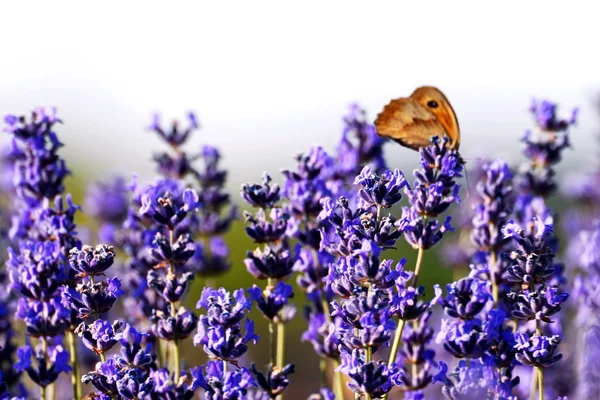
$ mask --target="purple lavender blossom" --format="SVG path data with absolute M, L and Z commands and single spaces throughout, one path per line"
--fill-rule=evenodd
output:
M 75 331 L 82 339 L 83 344 L 89 349 L 98 354 L 102 354 L 107 352 L 121 340 L 122 336 L 121 329 L 123 324 L 119 321 L 116 321 L 112 324 L 104 320 L 99 319 L 88 325 L 83 322 L 79 325 Z
M 264 291 L 255 285 L 251 288 L 247 289 L 250 297 L 256 304 L 261 313 L 268 319 L 273 320 L 276 318 L 280 318 L 279 315 L 280 311 L 288 304 L 289 299 L 293 298 L 294 295 L 292 286 L 280 281 L 274 288 L 267 287 Z
M 48 358 L 46 359 L 44 352 L 40 349 L 35 349 L 35 355 L 33 347 L 26 345 L 21 347 L 17 351 L 18 362 L 14 365 L 17 371 L 26 371 L 31 380 L 41 387 L 46 387 L 55 381 L 58 377 L 60 373 L 72 371 L 69 365 L 69 354 L 60 345 L 51 347 L 47 351 Z M 36 364 L 33 364 L 32 357 L 36 359 Z
M 253 207 L 266 209 L 273 208 L 280 198 L 280 187 L 276 184 L 271 186 L 271 178 L 267 173 L 263 173 L 262 184 L 243 184 L 241 191 L 241 195 L 244 200 Z
M 201 366 L 192 372 L 195 387 L 204 388 L 206 400 L 235 399 L 243 399 L 248 394 L 248 390 L 256 385 L 255 381 L 248 370 L 243 367 L 237 370 L 224 372 L 223 367 L 223 363 L 219 361 L 209 361 L 205 367 Z
M 80 250 L 76 248 L 71 249 L 69 263 L 72 269 L 78 273 L 78 277 L 93 276 L 103 275 L 106 270 L 112 266 L 115 258 L 115 251 L 113 247 L 104 244 L 100 244 L 95 247 L 85 245 Z
M 250 309 L 251 301 L 246 299 L 243 290 L 238 290 L 232 295 L 223 288 L 216 290 L 209 288 L 205 288 L 196 308 L 206 308 L 206 315 L 201 315 L 198 327 L 198 332 L 194 337 L 194 346 L 202 345 L 205 351 L 210 357 L 234 363 L 236 359 L 245 354 L 248 349 L 247 344 L 252 341 L 256 342 L 259 338 L 254 332 L 254 323 L 247 318 L 243 334 L 242 332 L 241 321 Z
M 356 350 L 351 353 L 342 353 L 342 362 L 339 369 L 352 379 L 346 384 L 355 394 L 360 395 L 368 394 L 372 398 L 380 398 L 390 391 L 393 387 L 402 384 L 403 374 L 394 365 L 390 369 L 384 361 L 370 362 L 366 362 L 358 350 Z
M 519 185 L 523 192 L 541 196 L 547 196 L 556 190 L 555 174 L 553 166 L 561 160 L 562 151 L 570 146 L 568 128 L 575 124 L 578 110 L 574 108 L 569 119 L 559 120 L 556 115 L 557 105 L 548 101 L 539 102 L 534 100 L 530 109 L 535 119 L 537 125 L 535 131 L 527 131 L 522 140 L 526 145 L 525 154 L 531 162 L 522 166 L 518 177 Z
M 99 182 L 88 186 L 85 199 L 84 207 L 86 212 L 103 223 L 112 224 L 120 224 L 127 217 L 128 203 L 126 182 L 122 177 L 117 177 L 107 183 L 103 183 Z
M 427 249 L 439 242 L 446 231 L 453 230 L 450 224 L 450 216 L 445 221 L 442 225 L 437 221 L 436 217 L 445 212 L 452 203 L 461 203 L 458 195 L 459 187 L 454 180 L 462 176 L 463 164 L 457 152 L 446 146 L 449 139 L 445 137 L 441 139 L 433 137 L 429 146 L 420 149 L 422 169 L 414 171 L 415 181 L 412 189 L 406 190 L 412 207 L 403 207 L 403 219 L 408 221 L 404 228 L 405 238 L 413 248 Z
M 53 125 L 60 121 L 56 115 L 56 109 L 49 109 L 39 108 L 32 112 L 30 119 L 8 115 L 4 118 L 5 126 L 3 130 L 13 135 L 19 144 L 14 146 L 15 166 L 14 184 L 17 189 L 17 194 L 30 205 L 38 205 L 43 198 L 51 199 L 65 191 L 63 182 L 69 172 L 66 168 L 64 160 L 57 156 L 57 151 L 63 146 L 53 129 Z
M 383 144 L 387 141 L 378 135 L 373 124 L 369 122 L 366 116 L 366 111 L 357 104 L 350 104 L 348 114 L 344 116 L 344 127 L 340 141 L 337 147 L 337 152 L 336 157 L 338 174 L 348 177 L 347 181 L 352 181 L 364 165 L 371 164 L 377 172 L 385 170 L 386 166 L 383 154 Z
M 293 364 L 289 364 L 281 368 L 269 364 L 265 373 L 259 372 L 253 363 L 250 370 L 254 376 L 256 385 L 270 398 L 274 399 L 283 393 L 290 383 L 288 376 L 289 375 L 295 372 L 295 368 Z
M 560 360 L 563 356 L 558 351 L 558 346 L 561 341 L 560 337 L 556 335 L 551 337 L 541 336 L 535 336 L 529 337 L 526 333 L 516 332 L 515 337 L 516 342 L 515 347 L 519 352 L 516 355 L 517 360 L 521 363 L 542 368 L 546 368 L 554 364 Z

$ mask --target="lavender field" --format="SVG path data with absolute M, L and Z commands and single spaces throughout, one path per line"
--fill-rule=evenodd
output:
M 168 125 L 156 114 L 148 126 L 165 144 L 153 154 L 157 177 L 144 183 L 133 173 L 104 182 L 90 179 L 77 203 L 65 189 L 65 179 L 75 174 L 62 158 L 61 121 L 55 108 L 38 108 L 26 116 L 6 115 L 3 130 L 13 138 L 3 157 L 2 204 L 6 256 L 2 277 L 2 398 L 175 399 L 377 398 L 434 399 L 593 399 L 600 394 L 595 378 L 600 341 L 597 290 L 600 268 L 596 173 L 593 167 L 565 181 L 556 178 L 563 152 L 570 149 L 569 131 L 577 120 L 577 110 L 563 110 L 550 101 L 534 101 L 530 107 L 531 125 L 519 144 L 523 153 L 520 164 L 511 166 L 501 159 L 463 159 L 441 132 L 420 150 L 420 162 L 411 173 L 389 167 L 383 154 L 383 146 L 395 146 L 380 137 L 359 105 L 350 106 L 337 146 L 330 152 L 316 145 L 295 156 L 295 164 L 243 185 L 238 193 L 228 193 L 219 150 L 207 144 L 197 152 L 185 143 L 200 132 L 195 113 Z

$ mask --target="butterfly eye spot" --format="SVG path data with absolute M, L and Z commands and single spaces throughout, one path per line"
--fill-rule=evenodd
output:
M 427 102 L 427 106 L 431 108 L 438 108 L 439 105 L 438 104 L 435 100 L 431 100 Z

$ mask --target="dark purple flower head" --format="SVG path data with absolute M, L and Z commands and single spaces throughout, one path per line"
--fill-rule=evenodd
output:
M 164 278 L 159 276 L 159 273 L 155 270 L 148 271 L 147 280 L 148 286 L 156 290 L 156 291 L 166 302 L 173 303 L 181 301 L 187 290 L 194 278 L 194 273 L 190 272 L 185 273 L 178 277 L 168 273 Z
M 531 230 L 530 234 L 518 224 L 511 220 L 503 227 L 502 232 L 505 238 L 510 238 L 516 244 L 516 249 L 508 255 L 508 280 L 526 286 L 543 283 L 551 276 L 554 271 L 554 265 L 552 262 L 554 258 L 554 253 L 550 242 L 553 238 L 553 225 L 546 225 L 539 217 L 535 217 L 530 225 Z
M 142 340 L 149 335 L 139 332 L 131 325 L 127 323 L 120 339 L 121 349 L 120 354 L 115 357 L 115 366 L 121 369 L 135 368 L 146 369 L 155 367 L 156 354 L 152 353 L 150 344 L 146 345 L 146 349 L 142 348 Z
M 287 243 L 283 243 L 274 245 L 265 245 L 263 249 L 257 248 L 252 252 L 247 251 L 247 257 L 244 261 L 249 272 L 257 279 L 265 279 L 269 278 L 276 279 L 284 279 L 292 274 L 295 261 L 294 257 L 288 248 Z
M 205 319 L 201 319 L 198 325 L 198 332 L 194 337 L 193 341 L 195 346 L 202 345 L 204 350 L 209 357 L 234 363 L 247 352 L 248 348 L 247 344 L 252 341 L 255 344 L 260 337 L 254 333 L 254 324 L 251 320 L 246 320 L 243 334 L 240 325 L 230 327 L 218 326 L 214 327 L 207 324 Z
M 243 290 L 237 290 L 232 294 L 223 288 L 215 289 L 208 287 L 203 289 L 201 297 L 195 308 L 203 308 L 208 312 L 200 318 L 204 323 L 210 326 L 237 326 L 250 310 L 252 304 L 251 300 L 246 298 Z
M 358 191 L 359 201 L 359 207 L 369 208 L 374 206 L 384 208 L 389 208 L 401 200 L 402 196 L 401 190 L 405 188 L 410 188 L 408 183 L 402 172 L 398 169 L 391 171 L 386 171 L 381 174 L 375 173 L 371 167 L 367 165 L 363 168 L 361 172 L 354 180 L 354 185 L 360 185 L 363 187 Z
M 290 383 L 288 376 L 296 371 L 293 364 L 288 364 L 282 368 L 269 364 L 265 373 L 258 371 L 254 363 L 251 366 L 251 371 L 255 378 L 256 385 L 261 389 L 273 400 L 283 393 Z
M 262 289 L 255 285 L 247 290 L 251 298 L 256 304 L 258 308 L 266 318 L 271 320 L 280 319 L 279 313 L 294 295 L 292 286 L 280 281 L 274 288 L 268 287 L 263 291 Z
M 193 313 L 187 310 L 183 307 L 180 306 L 175 316 L 159 310 L 154 310 L 153 314 L 150 319 L 153 323 L 153 331 L 156 336 L 164 340 L 170 341 L 184 339 L 190 336 L 197 327 L 198 317 Z
M 247 352 L 247 343 L 258 340 L 258 336 L 254 334 L 254 325 L 252 321 L 246 320 L 244 334 L 240 323 L 251 307 L 251 300 L 246 300 L 243 290 L 236 291 L 233 296 L 223 288 L 216 290 L 209 288 L 205 288 L 196 308 L 202 307 L 207 310 L 207 314 L 200 317 L 200 321 L 198 325 L 198 332 L 194 337 L 194 346 L 202 345 L 205 351 L 210 357 L 233 362 Z
M 383 345 L 387 345 L 396 326 L 389 318 L 389 313 L 385 315 L 387 318 L 382 318 L 374 312 L 367 312 L 359 317 L 359 321 L 351 325 L 347 323 L 337 325 L 334 329 L 330 328 L 331 332 L 327 340 L 334 342 L 341 342 L 346 348 L 353 349 L 365 349 L 370 347 L 374 353 Z M 363 327 L 355 331 L 356 325 Z M 333 316 L 338 316 L 335 309 Z
M 21 241 L 18 256 L 12 248 L 8 248 L 9 256 L 7 264 L 9 270 L 10 284 L 11 289 L 30 299 L 41 300 L 47 300 L 53 298 L 61 285 L 65 282 L 66 278 L 64 271 L 64 262 L 57 242 L 41 242 Z
M 14 366 L 17 371 L 26 371 L 31 380 L 39 386 L 45 387 L 54 382 L 58 377 L 61 372 L 68 372 L 72 370 L 69 364 L 69 353 L 63 349 L 61 345 L 49 347 L 47 353 L 47 360 L 41 349 L 33 350 L 31 346 L 26 345 L 19 348 L 17 351 L 18 362 Z M 32 360 L 33 356 L 36 360 L 36 366 Z
M 122 376 L 120 369 L 114 359 L 109 359 L 105 362 L 98 362 L 95 367 L 95 370 L 87 374 L 82 376 L 82 381 L 85 385 L 90 383 L 103 394 L 114 394 L 118 392 L 117 383 Z
M 167 226 L 169 229 L 173 229 L 184 220 L 188 213 L 194 211 L 200 207 L 198 193 L 191 189 L 183 189 L 178 182 L 167 180 L 162 180 L 153 185 L 146 187 L 139 197 L 140 205 L 139 214 L 152 219 L 158 224 Z
M 450 353 L 458 358 L 480 358 L 490 346 L 489 338 L 483 328 L 481 320 L 477 319 L 467 320 L 468 321 L 456 320 L 457 321 L 442 320 L 442 326 L 436 338 L 436 343 L 443 343 L 444 348 Z
M 380 398 L 391 390 L 395 385 L 402 385 L 402 377 L 403 373 L 393 364 L 389 369 L 384 361 L 373 361 L 366 363 L 362 354 L 357 349 L 350 353 L 346 352 L 342 353 L 341 358 L 341 364 L 338 369 L 348 375 L 351 380 L 346 384 L 354 393 L 359 395 L 368 394 L 373 398 Z
M 447 285 L 447 296 L 441 303 L 444 310 L 447 315 L 452 318 L 459 318 L 463 320 L 469 320 L 475 318 L 483 309 L 489 301 L 493 301 L 490 291 L 490 282 L 481 280 L 476 278 L 465 278 Z
M 200 388 L 204 389 L 207 400 L 226 400 L 224 399 L 240 400 L 245 399 L 248 393 L 248 389 L 256 386 L 255 380 L 246 368 L 241 368 L 236 370 L 225 372 L 223 370 L 223 362 L 219 361 L 208 361 L 205 369 L 203 365 L 196 369 L 192 369 L 193 383 L 193 388 Z
M 94 276 L 102 275 L 110 267 L 111 267 L 114 261 L 116 253 L 113 247 L 103 244 L 101 244 L 94 247 L 87 245 L 83 246 L 81 250 L 76 248 L 71 249 L 70 254 L 69 263 L 72 269 L 78 273 L 77 277 Z
M 148 374 L 143 371 L 132 369 L 120 374 L 122 375 L 116 383 L 117 391 L 121 398 L 129 400 L 133 400 L 147 398 L 154 393 L 154 384 L 153 377 L 147 377 Z
M 125 293 L 121 288 L 121 282 L 116 276 L 97 283 L 86 282 L 78 284 L 75 289 L 64 286 L 61 295 L 61 302 L 63 306 L 76 312 L 77 317 L 81 319 L 85 319 L 92 315 L 98 315 L 109 311 L 117 299 Z
M 244 184 L 241 189 L 241 196 L 247 203 L 254 207 L 266 209 L 273 208 L 280 198 L 280 187 L 276 184 L 271 186 L 271 178 L 267 173 L 263 173 L 263 181 L 262 185 L 256 184 L 251 185 L 249 184 Z
M 148 128 L 156 133 L 166 142 L 175 148 L 176 148 L 184 144 L 187 140 L 191 132 L 199 128 L 199 125 L 195 113 L 189 112 L 186 116 L 188 120 L 188 126 L 182 129 L 180 122 L 173 120 L 168 130 L 162 128 L 159 114 L 155 113 L 152 117 L 152 122 Z
M 89 325 L 82 323 L 77 327 L 75 331 L 82 339 L 83 344 L 89 349 L 98 354 L 107 353 L 113 346 L 119 342 L 122 337 L 121 330 L 123 324 L 119 321 L 115 321 L 112 325 L 107 321 L 99 319 Z
M 245 222 L 250 225 L 245 228 L 247 235 L 257 243 L 267 243 L 276 242 L 284 237 L 288 229 L 288 222 L 291 216 L 281 209 L 275 207 L 271 210 L 269 215 L 270 221 L 267 218 L 263 208 L 262 208 L 257 211 L 255 216 L 247 212 L 244 213 Z
M 71 320 L 71 311 L 62 305 L 59 296 L 51 299 L 43 301 L 33 300 L 28 300 L 24 298 L 19 298 L 17 306 L 16 317 L 23 320 L 26 325 L 26 332 L 28 336 L 38 337 L 45 336 L 52 337 L 62 334 L 70 324 Z
M 415 249 L 421 248 L 425 250 L 435 246 L 442 238 L 447 231 L 455 231 L 451 224 L 451 216 L 447 217 L 441 225 L 437 219 L 425 219 L 413 208 L 403 207 L 402 220 L 398 221 L 398 224 L 402 224 L 404 236 L 407 242 Z
M 340 317 L 335 317 L 331 318 L 332 324 L 327 323 L 327 319 L 322 309 L 317 309 L 321 304 L 320 299 L 313 295 L 309 295 L 308 298 L 316 304 L 314 308 L 306 307 L 304 315 L 308 322 L 308 328 L 303 334 L 301 339 L 303 342 L 308 341 L 312 344 L 315 351 L 320 357 L 334 359 L 338 359 L 340 354 L 339 347 L 341 343 L 336 335 L 332 335 L 343 323 Z
M 167 267 L 171 265 L 178 266 L 184 266 L 194 254 L 197 248 L 188 233 L 181 235 L 171 244 L 169 239 L 159 232 L 157 232 L 152 244 L 152 248 L 151 253 L 152 257 L 157 264 L 162 267 Z
M 539 320 L 548 323 L 554 322 L 549 317 L 553 316 L 561 310 L 561 304 L 568 299 L 569 294 L 565 292 L 560 293 L 555 285 L 550 287 L 543 287 L 535 291 L 524 290 L 519 293 L 512 292 L 507 295 L 513 308 L 512 315 L 518 319 L 531 320 Z
M 563 355 L 559 353 L 558 346 L 561 341 L 560 337 L 556 335 L 551 337 L 543 336 L 535 336 L 529 337 L 526 333 L 518 332 L 514 332 L 516 342 L 515 347 L 518 351 L 516 358 L 521 363 L 538 367 L 545 368 L 549 367 L 560 360 Z

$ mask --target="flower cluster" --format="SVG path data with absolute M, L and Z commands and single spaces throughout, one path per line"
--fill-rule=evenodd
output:
M 499 301 L 499 293 L 507 290 L 506 285 L 502 281 L 505 270 L 503 251 L 506 246 L 506 239 L 502 234 L 501 230 L 508 221 L 514 202 L 512 182 L 512 175 L 506 163 L 500 159 L 484 165 L 485 175 L 477 184 L 477 192 L 481 200 L 475 204 L 472 225 L 471 239 L 478 249 L 474 257 L 475 265 L 474 274 L 479 275 L 484 271 L 492 283 L 492 293 L 495 301 Z
M 388 344 L 397 325 L 393 322 L 394 310 L 404 301 L 396 292 L 397 281 L 403 282 L 407 276 L 403 269 L 404 261 L 394 266 L 391 260 L 381 260 L 382 249 L 393 247 L 401 235 L 403 224 L 391 216 L 381 217 L 382 210 L 390 208 L 402 199 L 402 191 L 408 184 L 399 170 L 376 173 L 366 165 L 354 183 L 361 188 L 357 191 L 358 207 L 352 210 L 348 198 L 342 197 L 336 202 L 329 198 L 322 199 L 323 208 L 318 218 L 322 221 L 321 236 L 321 247 L 337 258 L 331 265 L 326 281 L 333 292 L 341 298 L 341 302 L 333 301 L 331 316 L 341 318 L 340 322 L 330 325 L 330 342 L 337 344 L 342 363 L 337 369 L 350 377 L 348 386 L 354 393 L 376 399 L 389 392 L 395 385 L 399 385 L 402 374 L 395 365 L 388 365 L 381 360 L 376 360 L 374 356 L 378 349 Z
M 452 203 L 460 203 L 459 187 L 454 180 L 462 176 L 463 163 L 457 151 L 450 149 L 447 145 L 449 141 L 448 137 L 439 138 L 434 136 L 431 140 L 431 145 L 420 149 L 421 159 L 421 169 L 414 171 L 415 182 L 412 189 L 408 190 L 408 195 L 411 207 L 403 207 L 403 218 L 407 220 L 407 225 L 405 229 L 405 238 L 414 249 L 429 249 L 439 242 L 446 231 L 453 230 L 450 224 L 451 217 L 447 216 L 442 224 L 436 219 L 440 214 L 444 213 Z
M 527 131 L 522 140 L 526 144 L 525 155 L 532 161 L 522 166 L 519 176 L 519 184 L 523 192 L 541 196 L 546 196 L 553 192 L 556 188 L 554 165 L 561 160 L 562 151 L 570 146 L 568 128 L 576 123 L 578 109 L 573 109 L 568 119 L 559 119 L 556 114 L 557 105 L 547 100 L 540 101 L 534 100 L 530 108 L 536 123 L 534 131 Z
M 7 218 L 0 214 L 0 241 L 7 244 L 6 272 L 0 272 L 0 287 L 10 289 L 0 296 L 0 399 L 51 398 L 190 400 L 199 396 L 210 400 L 277 399 L 288 397 L 297 384 L 291 378 L 303 364 L 291 364 L 288 324 L 296 315 L 295 297 L 304 291 L 306 328 L 301 340 L 310 343 L 320 359 L 321 383 L 310 389 L 310 400 L 343 400 L 347 391 L 364 400 L 396 398 L 401 391 L 405 399 L 420 400 L 442 394 L 450 400 L 483 399 L 511 400 L 539 393 L 539 399 L 571 396 L 598 397 L 597 377 L 600 331 L 595 317 L 600 306 L 600 224 L 592 221 L 573 221 L 571 229 L 581 230 L 569 258 L 580 270 L 570 271 L 558 261 L 559 241 L 554 231 L 556 215 L 545 203 L 557 185 L 554 168 L 569 143 L 567 129 L 575 123 L 576 111 L 566 120 L 558 119 L 554 103 L 536 101 L 531 108 L 538 128 L 525 136 L 527 163 L 514 178 L 504 160 L 479 163 L 475 205 L 458 219 L 473 229 L 461 239 L 471 241 L 461 260 L 471 273 L 446 285 L 445 294 L 436 283 L 431 294 L 419 282 L 431 277 L 429 265 L 449 261 L 428 252 L 451 230 L 449 211 L 453 203 L 460 203 L 458 179 L 462 177 L 465 162 L 445 137 L 434 136 L 420 150 L 420 168 L 415 170 L 413 183 L 400 170 L 386 170 L 382 149 L 384 143 L 362 109 L 354 104 L 345 118 L 341 141 L 332 156 L 316 145 L 297 155 L 292 168 L 282 170 L 281 187 L 265 172 L 261 183 L 242 185 L 241 196 L 255 211 L 244 213 L 246 234 L 257 246 L 246 254 L 244 264 L 256 282 L 238 290 L 212 287 L 211 282 L 232 267 L 224 237 L 237 215 L 224 188 L 227 176 L 218 149 L 205 144 L 196 154 L 184 151 L 199 123 L 191 112 L 184 125 L 176 121 L 165 128 L 156 114 L 149 128 L 169 147 L 154 157 L 160 178 L 147 185 L 118 178 L 89 186 L 84 206 L 95 220 L 91 231 L 101 245 L 82 245 L 74 219 L 80 210 L 65 191 L 66 165 L 57 152 L 62 146 L 54 130 L 59 121 L 54 110 L 37 109 L 30 118 L 6 116 L 4 130 L 13 136 L 10 154 L 0 159 L 1 166 L 14 168 L 13 188 L 0 194 L 0 205 L 14 214 L 9 231 Z M 579 303 L 576 326 L 589 329 L 576 346 L 560 346 L 570 335 L 562 320 L 572 295 Z M 401 237 L 415 250 L 414 271 L 392 250 L 402 251 Z M 195 293 L 197 276 L 205 280 L 196 313 L 189 309 L 186 294 Z M 251 349 L 258 341 L 264 335 L 265 363 L 257 367 Z M 203 366 L 183 351 L 187 342 L 204 350 Z M 21 320 L 25 337 L 19 349 L 13 319 Z M 575 391 L 573 379 L 578 361 L 585 381 Z M 595 191 L 585 191 L 582 202 L 596 203 Z M 72 394 L 65 391 L 61 374 L 70 375 Z M 265 334 L 253 321 L 265 320 Z M 574 293 L 565 289 L 574 275 Z M 574 358 L 572 348 L 586 354 Z
M 11 292 L 20 295 L 15 316 L 24 321 L 27 335 L 38 338 L 41 344 L 34 349 L 27 345 L 18 350 L 19 361 L 17 371 L 26 371 L 32 380 L 40 387 L 43 395 L 46 387 L 55 381 L 61 372 L 67 372 L 71 369 L 67 363 L 71 355 L 62 348 L 62 334 L 72 329 L 73 314 L 61 304 L 61 291 L 63 284 L 73 285 L 73 277 L 66 260 L 70 250 L 82 246 L 77 237 L 74 217 L 78 207 L 73 204 L 69 195 L 63 201 L 64 179 L 69 173 L 62 158 L 57 154 L 62 145 L 53 129 L 55 124 L 59 122 L 55 109 L 37 108 L 29 118 L 6 115 L 4 131 L 13 135 L 12 151 L 14 171 L 13 181 L 17 196 L 17 202 L 14 209 L 17 214 L 13 219 L 9 237 L 18 242 L 18 252 L 10 247 L 8 265 Z M 37 368 L 32 366 L 32 357 L 37 359 Z

